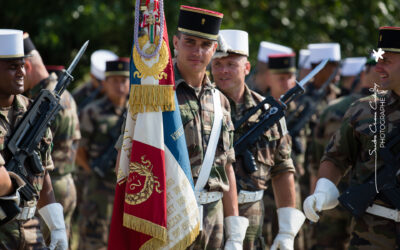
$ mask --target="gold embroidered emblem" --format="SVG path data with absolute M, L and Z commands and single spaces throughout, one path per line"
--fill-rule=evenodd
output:
M 289 60 L 287 59 L 285 59 L 284 62 L 285 65 L 288 65 L 289 64 Z
M 159 52 L 159 60 L 150 67 L 143 60 L 149 61 L 150 60 L 154 60 L 154 58 L 149 59 L 145 59 L 141 57 L 136 48 L 136 45 L 134 48 L 132 56 L 133 56 L 134 63 L 138 71 L 134 72 L 133 76 L 139 78 L 153 77 L 158 80 L 167 79 L 167 73 L 163 72 L 169 61 L 168 47 L 164 41 L 162 41 L 162 45 Z M 147 34 L 138 38 L 139 46 L 142 50 L 146 44 L 149 40 L 149 36 Z M 157 44 L 153 44 L 145 49 L 146 53 L 152 52 L 156 48 Z M 155 40 L 158 44 L 159 37 L 157 36 Z
M 157 179 L 159 178 L 152 173 L 153 165 L 149 160 L 145 160 L 145 154 L 141 158 L 141 162 L 142 164 L 134 162 L 130 163 L 129 168 L 129 176 L 127 180 L 127 185 L 131 191 L 135 191 L 139 188 L 142 188 L 137 192 L 133 193 L 128 193 L 125 198 L 125 202 L 131 205 L 137 205 L 142 203 L 146 201 L 152 194 L 154 189 L 159 194 L 163 191 L 159 190 L 160 187 L 160 183 Z M 142 185 L 143 178 L 144 181 Z
M 382 35 L 380 35 L 379 40 L 382 41 Z
M 201 23 L 203 25 L 204 25 L 206 20 L 204 19 L 206 18 L 202 18 Z
M 123 64 L 121 62 L 119 65 L 118 63 L 118 67 L 121 71 L 123 68 Z

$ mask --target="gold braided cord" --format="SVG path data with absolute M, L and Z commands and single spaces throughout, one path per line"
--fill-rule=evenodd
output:
M 133 77 L 141 78 L 152 77 L 158 80 L 167 79 L 167 75 L 163 72 L 167 65 L 169 61 L 169 53 L 168 48 L 164 40 L 161 47 L 159 53 L 159 57 L 158 62 L 154 63 L 150 68 L 144 61 L 149 61 L 155 59 L 148 59 L 142 58 L 134 46 L 132 57 L 135 65 L 138 71 L 133 72 Z M 139 46 L 142 50 L 145 45 L 150 40 L 147 34 L 138 38 Z M 146 49 L 152 50 L 158 44 L 154 44 Z M 155 39 L 158 40 L 158 38 Z
M 151 112 L 156 112 L 163 111 L 161 112 L 170 111 L 175 111 L 174 92 L 173 85 L 141 85 L 131 85 L 131 88 L 129 100 L 129 111 L 132 116 L 138 113 Z
M 165 246 L 165 242 L 160 241 L 160 240 L 155 238 L 151 238 L 142 245 L 139 249 L 140 250 L 149 250 L 160 249 L 164 244 Z
M 166 227 L 161 226 L 152 222 L 132 215 L 125 213 L 123 215 L 123 226 L 133 230 L 150 236 L 158 239 L 164 242 L 164 244 L 167 240 L 167 231 Z

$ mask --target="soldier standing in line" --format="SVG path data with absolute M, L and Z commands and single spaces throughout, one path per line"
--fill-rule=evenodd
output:
M 333 134 L 340 128 L 344 114 L 352 103 L 357 100 L 373 93 L 369 90 L 374 87 L 374 83 L 380 83 L 379 74 L 374 70 L 376 64 L 375 59 L 371 58 L 365 65 L 365 69 L 361 73 L 357 71 L 360 65 L 363 61 L 357 63 L 350 68 L 342 68 L 342 72 L 345 71 L 345 75 L 356 75 L 360 73 L 360 82 L 358 88 L 350 95 L 339 98 L 331 102 L 322 113 L 316 128 L 315 138 L 316 146 L 323 149 L 314 152 L 322 152 L 328 143 Z M 350 237 L 350 227 L 351 215 L 342 207 L 337 207 L 331 210 L 324 211 L 324 215 L 321 219 L 315 226 L 315 236 L 316 242 L 315 249 L 348 249 Z M 348 187 L 351 176 L 350 174 L 342 180 L 339 186 L 339 190 L 343 191 Z M 318 163 L 321 159 L 322 155 L 318 156 L 314 155 L 313 160 Z
M 387 185 L 386 191 L 399 187 L 398 180 L 398 160 L 387 162 L 382 156 L 380 150 L 384 150 L 387 146 L 386 141 L 377 143 L 376 135 L 380 138 L 384 135 L 385 140 L 389 141 L 400 136 L 391 134 L 400 130 L 400 50 L 400 27 L 381 27 L 379 31 L 378 47 L 385 51 L 374 70 L 381 76 L 378 85 L 373 87 L 374 94 L 358 100 L 352 104 L 346 113 L 340 127 L 332 137 L 326 148 L 324 155 L 321 160 L 315 191 L 304 202 L 304 210 L 307 218 L 314 222 L 320 220 L 317 212 L 334 208 L 338 203 L 339 192 L 336 186 L 340 180 L 348 171 L 352 170 L 353 174 L 351 186 L 355 187 L 372 179 L 386 167 L 392 167 L 395 174 L 390 178 L 397 178 L 396 186 Z M 400 247 L 400 228 L 398 220 L 400 207 L 394 203 L 391 196 L 385 195 L 385 191 L 379 188 L 377 193 L 373 193 L 372 199 L 373 203 L 356 218 L 352 218 L 351 229 L 350 249 L 396 249 Z M 388 181 L 376 178 L 373 182 L 379 187 Z M 384 109 L 382 120 L 376 118 L 376 111 Z M 392 156 L 399 157 L 398 148 L 390 148 Z M 367 194 L 362 191 L 355 193 L 355 198 Z M 353 205 L 358 206 L 358 199 Z M 350 190 L 345 194 L 352 194 Z
M 61 96 L 60 104 L 62 105 L 62 109 L 57 115 L 50 128 L 53 136 L 53 148 L 51 154 L 54 165 L 54 169 L 51 173 L 53 190 L 56 200 L 61 203 L 64 209 L 64 217 L 68 238 L 71 236 L 71 218 L 76 206 L 76 190 L 72 175 L 75 169 L 75 160 L 78 143 L 81 137 L 79 129 L 79 123 L 75 101 L 69 92 L 66 89 Z M 24 50 L 25 54 L 30 56 L 25 61 L 26 76 L 25 79 L 25 95 L 30 98 L 34 99 L 39 94 L 42 89 L 46 89 L 53 90 L 57 83 L 57 77 L 55 73 L 49 74 L 40 55 L 30 38 L 28 33 L 24 33 Z M 47 243 L 50 239 L 50 235 L 47 227 L 42 223 L 43 234 Z
M 50 249 L 56 248 L 65 250 L 68 249 L 68 244 L 63 215 L 63 209 L 61 204 L 55 202 L 50 176 L 48 172 L 54 168 L 50 153 L 51 137 L 51 133 L 49 129 L 41 142 L 40 148 L 43 149 L 38 152 L 42 165 L 45 170 L 41 173 L 34 175 L 30 175 L 28 179 L 34 187 L 39 197 L 37 201 L 35 197 L 31 201 L 27 202 L 21 199 L 19 193 L 22 186 L 26 185 L 20 177 L 12 172 L 8 172 L 4 167 L 10 159 L 10 154 L 7 149 L 7 141 L 19 123 L 29 107 L 30 103 L 29 99 L 21 95 L 24 90 L 25 64 L 25 58 L 23 46 L 23 33 L 19 30 L 0 29 L 0 148 L 0 219 L 3 220 L 8 216 L 2 208 L 2 202 L 6 200 L 15 202 L 21 209 L 21 213 L 13 220 L 5 224 L 0 226 L 0 247 L 6 249 L 41 249 L 45 248 L 43 237 L 40 231 L 40 226 L 39 219 L 34 216 L 37 205 L 39 213 L 51 230 L 51 240 Z M 31 171 L 32 163 L 26 162 L 25 167 Z
M 88 182 L 88 187 L 86 191 L 83 195 L 83 202 L 79 208 L 81 217 L 80 224 L 80 232 L 79 249 L 107 249 L 109 227 L 111 219 L 114 199 L 116 176 L 114 171 L 115 159 L 111 159 L 112 164 L 104 169 L 104 178 L 93 171 L 92 165 L 94 161 L 107 151 L 108 147 L 114 147 L 112 139 L 110 135 L 115 131 L 112 130 L 118 130 L 115 134 L 121 134 L 121 125 L 118 126 L 118 121 L 122 119 L 127 105 L 127 97 L 129 93 L 129 58 L 121 58 L 117 60 L 106 62 L 105 80 L 103 85 L 105 92 L 105 97 L 93 102 L 84 108 L 80 114 L 81 129 L 82 137 L 78 150 L 77 159 L 77 163 L 85 169 L 90 175 Z
M 265 249 L 265 244 L 262 235 L 262 225 L 264 214 L 263 194 L 267 186 L 267 181 L 271 179 L 275 197 L 279 223 L 279 233 L 276 237 L 271 249 L 293 249 L 294 239 L 304 221 L 305 217 L 300 210 L 295 209 L 295 196 L 294 175 L 295 169 L 290 155 L 291 149 L 291 140 L 287 132 L 284 118 L 264 133 L 251 150 L 259 170 L 250 170 L 246 165 L 243 158 L 237 155 L 236 161 L 233 165 L 235 172 L 238 189 L 239 215 L 249 218 L 249 224 L 243 246 L 244 249 Z M 211 64 L 213 78 L 218 88 L 222 90 L 227 96 L 231 106 L 231 115 L 234 122 L 238 121 L 251 109 L 261 102 L 264 98 L 255 92 L 250 90 L 245 83 L 245 77 L 250 71 L 250 64 L 247 59 L 248 55 L 248 33 L 240 30 L 221 30 L 220 34 L 227 45 L 220 45 Z M 250 127 L 258 122 L 258 116 L 262 113 L 258 111 L 243 124 L 235 130 L 234 139 L 237 140 L 248 131 Z
M 173 44 L 177 53 L 174 67 L 176 92 L 183 124 L 195 186 L 196 198 L 200 208 L 203 212 L 203 230 L 189 249 L 221 249 L 224 245 L 224 227 L 226 234 L 225 249 L 242 249 L 242 242 L 244 238 L 248 223 L 247 218 L 239 217 L 235 177 L 232 164 L 235 160 L 232 140 L 233 136 L 233 125 L 231 120 L 229 103 L 225 96 L 212 85 L 206 74 L 206 69 L 217 47 L 217 38 L 223 14 L 208 10 L 181 5 L 177 32 L 173 39 Z M 210 137 L 211 131 L 217 129 L 219 137 Z M 210 149 L 215 139 L 217 144 L 216 149 Z M 216 154 L 207 154 L 208 149 Z M 212 125 L 221 122 L 222 126 Z M 209 176 L 206 178 L 199 178 L 199 176 Z M 223 121 L 214 118 L 221 117 Z M 205 158 L 208 155 L 212 157 Z
M 112 52 L 107 50 L 98 50 L 93 52 L 91 56 L 90 77 L 90 81 L 78 87 L 71 92 L 78 106 L 79 113 L 84 107 L 90 103 L 103 97 L 104 95 L 104 90 L 102 86 L 102 82 L 106 79 L 104 74 L 106 65 L 106 61 L 109 61 L 118 59 L 118 56 Z
M 269 61 L 268 66 L 270 74 L 270 81 L 267 85 L 269 90 L 268 94 L 275 98 L 277 100 L 288 91 L 296 85 L 296 80 L 295 76 L 296 68 L 296 58 L 294 53 L 288 54 L 270 54 L 268 60 Z M 296 204 L 296 208 L 301 209 L 302 197 L 301 191 L 305 188 L 300 186 L 300 181 L 305 172 L 304 167 L 304 151 L 306 144 L 305 131 L 303 128 L 297 136 L 291 138 L 292 146 L 292 157 L 296 171 L 295 176 Z M 295 240 L 295 249 L 305 249 L 304 225 Z M 296 102 L 290 102 L 287 111 L 287 115 L 289 116 L 297 112 Z M 278 233 L 278 227 L 272 226 L 272 238 Z M 272 213 L 272 218 L 276 218 L 275 210 L 269 210 L 269 213 Z M 276 223 L 272 222 L 274 226 Z
M 250 88 L 258 93 L 264 97 L 268 91 L 268 82 L 270 82 L 270 73 L 268 70 L 268 57 L 270 54 L 291 53 L 294 51 L 290 48 L 279 44 L 263 41 L 260 44 L 257 58 L 258 60 L 256 66 L 255 72 L 251 80 L 252 80 L 251 85 L 249 84 Z

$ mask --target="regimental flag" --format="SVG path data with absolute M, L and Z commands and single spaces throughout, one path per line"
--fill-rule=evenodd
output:
M 167 30 L 163 10 L 163 1 L 151 0 L 136 0 L 134 41 L 130 65 L 130 77 L 131 87 L 128 110 L 120 159 L 112 220 L 110 230 L 108 248 L 112 250 L 137 249 L 184 249 L 194 241 L 199 232 L 199 217 L 184 132 L 175 93 L 173 67 L 170 53 Z

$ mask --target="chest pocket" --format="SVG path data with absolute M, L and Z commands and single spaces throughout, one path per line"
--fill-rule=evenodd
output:
M 180 112 L 183 126 L 186 127 L 187 124 L 194 119 L 194 116 L 192 111 L 189 105 L 185 104 L 181 105 L 179 105 Z

